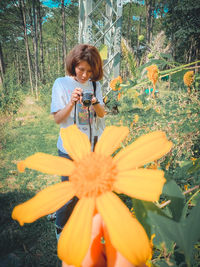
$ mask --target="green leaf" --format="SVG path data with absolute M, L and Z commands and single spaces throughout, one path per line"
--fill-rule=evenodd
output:
M 134 212 L 136 217 L 138 220 L 143 226 L 150 240 L 151 236 L 151 228 L 148 222 L 147 221 L 147 211 L 144 205 L 143 201 L 136 199 L 132 199 Z
M 164 186 L 163 191 L 163 195 L 167 196 L 171 201 L 169 205 L 168 206 L 172 213 L 173 219 L 178 222 L 182 215 L 182 211 L 184 207 L 185 203 L 185 198 L 182 192 L 177 184 L 173 180 L 169 180 Z
M 162 64 L 162 63 L 166 63 L 162 60 L 158 59 L 153 59 L 151 60 L 147 63 L 139 67 L 138 70 L 141 71 L 145 68 L 152 65 L 158 65 L 158 66 Z
M 190 168 L 188 168 L 188 174 L 192 174 L 198 171 L 199 169 L 200 171 L 200 158 L 198 158 L 198 159 L 194 161 L 194 162 Z
M 173 60 L 173 59 L 171 54 L 161 53 L 160 52 L 160 56 L 167 59 L 172 60 Z
M 169 218 L 166 213 L 159 208 L 153 203 L 152 202 L 144 201 L 136 199 L 132 199 L 133 206 L 135 215 L 139 222 L 142 224 L 146 231 L 150 239 L 153 232 L 152 232 L 148 219 L 148 211 L 152 211 L 162 216 Z
M 179 222 L 174 221 L 163 216 L 161 216 L 151 211 L 148 212 L 148 215 L 154 225 L 158 227 L 160 232 L 163 237 L 164 235 L 167 241 L 168 237 L 171 240 L 176 242 L 180 249 L 184 254 L 187 262 L 189 264 L 192 253 L 193 247 L 194 245 L 200 237 L 200 229 L 199 225 L 200 219 L 200 205 L 197 205 L 197 206 L 193 208 L 190 214 L 186 219 Z

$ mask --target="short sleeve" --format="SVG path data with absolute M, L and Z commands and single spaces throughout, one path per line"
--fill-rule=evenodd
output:
M 52 113 L 56 112 L 64 108 L 68 102 L 68 97 L 66 91 L 63 87 L 61 82 L 59 78 L 57 79 L 56 79 L 53 85 L 52 92 L 51 110 L 51 114 Z

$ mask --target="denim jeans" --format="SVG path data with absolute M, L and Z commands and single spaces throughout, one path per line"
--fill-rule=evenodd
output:
M 68 220 L 78 200 L 79 199 L 75 196 L 70 200 L 62 207 L 58 210 L 56 212 L 56 220 L 55 225 L 56 223 L 56 228 L 60 230 L 61 231 Z M 64 153 L 59 150 L 58 149 L 58 154 L 61 158 L 62 157 L 72 160 L 69 155 Z M 61 178 L 62 182 L 65 181 L 69 181 L 69 177 L 67 176 L 62 176 Z

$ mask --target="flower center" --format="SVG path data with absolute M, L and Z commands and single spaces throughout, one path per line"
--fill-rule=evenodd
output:
M 96 197 L 107 191 L 113 191 L 113 184 L 116 179 L 117 171 L 116 165 L 114 163 L 111 157 L 97 154 L 95 152 L 91 152 L 91 153 L 81 160 L 74 162 L 75 168 L 73 172 L 70 176 L 69 179 L 74 185 L 76 192 L 77 198 L 86 197 Z

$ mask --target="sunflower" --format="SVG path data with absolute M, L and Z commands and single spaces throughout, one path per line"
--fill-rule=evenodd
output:
M 123 82 L 121 76 L 118 76 L 118 77 L 114 79 L 110 82 L 110 86 L 113 91 L 117 91 L 121 90 L 120 84 Z
M 87 136 L 78 129 L 76 125 L 61 129 L 61 137 L 65 148 L 74 161 L 42 153 L 37 153 L 18 163 L 18 167 L 19 171 L 24 171 L 26 167 L 50 174 L 55 174 L 69 176 L 69 181 L 62 182 L 48 187 L 40 192 L 34 197 L 26 202 L 15 207 L 12 213 L 12 218 L 19 221 L 20 225 L 26 223 L 30 223 L 43 216 L 56 211 L 74 196 L 78 196 L 79 200 L 72 213 L 61 234 L 58 244 L 58 254 L 59 258 L 68 264 L 80 266 L 89 247 L 91 235 L 92 218 L 95 210 L 101 215 L 108 231 L 111 242 L 115 249 L 121 253 L 126 259 L 135 265 L 139 265 L 146 262 L 151 256 L 151 247 L 150 242 L 144 229 L 117 195 L 113 192 L 126 194 L 132 197 L 147 201 L 157 201 L 162 191 L 165 180 L 163 171 L 140 168 L 145 164 L 161 157 L 171 150 L 172 144 L 161 131 L 156 131 L 143 136 L 138 139 L 130 145 L 123 149 L 113 157 L 111 156 L 120 146 L 123 139 L 128 135 L 129 131 L 127 127 L 120 127 L 114 126 L 106 127 L 100 139 L 96 144 L 94 152 L 91 151 L 91 146 Z

